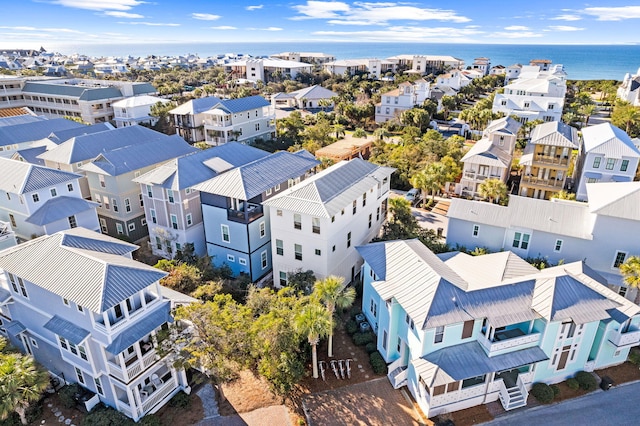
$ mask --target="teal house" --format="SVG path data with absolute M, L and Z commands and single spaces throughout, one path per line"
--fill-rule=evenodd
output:
M 377 336 L 377 346 L 388 365 L 388 377 L 395 388 L 406 386 L 428 417 L 500 400 L 506 411 L 526 405 L 530 388 L 535 382 L 556 383 L 571 377 L 578 371 L 591 371 L 621 363 L 627 359 L 630 348 L 640 343 L 640 307 L 607 288 L 605 280 L 582 262 L 575 262 L 539 271 L 512 252 L 503 252 L 474 257 L 458 252 L 436 255 L 417 240 L 375 242 L 357 248 L 363 259 L 363 311 Z

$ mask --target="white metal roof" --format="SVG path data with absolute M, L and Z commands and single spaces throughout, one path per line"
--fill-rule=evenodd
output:
M 586 127 L 582 129 L 585 151 L 592 153 L 601 154 L 608 157 L 621 159 L 623 156 L 635 158 L 640 157 L 640 152 L 629 136 L 622 130 L 607 122 L 596 125 Z

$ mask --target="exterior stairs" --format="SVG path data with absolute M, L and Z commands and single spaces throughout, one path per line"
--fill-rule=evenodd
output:
M 388 377 L 394 389 L 398 389 L 403 386 L 407 385 L 407 376 L 408 370 L 406 366 L 402 367 L 399 367 L 388 373 Z
M 528 392 L 518 376 L 518 380 L 515 386 L 512 386 L 508 388 L 505 386 L 503 381 L 500 391 L 500 400 L 504 409 L 507 411 L 526 406 L 527 404 Z

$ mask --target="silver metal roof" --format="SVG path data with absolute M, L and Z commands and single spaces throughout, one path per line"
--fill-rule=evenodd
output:
M 606 155 L 607 157 L 616 158 L 629 157 L 636 158 L 640 157 L 640 152 L 626 132 L 608 122 L 583 128 L 582 131 L 585 151 L 588 153 L 594 153 Z
M 55 314 L 44 326 L 44 328 L 62 337 L 76 345 L 80 344 L 89 336 L 90 332 L 78 326 L 73 323 L 62 318 Z
M 78 214 L 87 210 L 95 209 L 98 205 L 96 202 L 88 201 L 78 197 L 59 196 L 47 200 L 43 205 L 30 216 L 25 219 L 25 222 L 41 226 Z
M 109 236 L 104 234 L 86 229 L 81 227 L 65 230 L 63 233 L 61 244 L 66 247 L 83 249 L 92 251 L 122 255 L 128 254 L 138 249 L 138 246 Z
M 504 168 L 509 167 L 512 159 L 511 155 L 488 139 L 482 139 L 475 143 L 463 157 L 460 161 L 491 166 Z
M 63 245 L 65 230 L 55 234 L 38 238 L 0 252 L 0 268 L 19 276 L 46 290 L 72 301 L 96 313 L 102 313 L 141 290 L 148 287 L 168 274 L 162 271 L 124 256 L 98 251 L 76 248 Z M 56 268 L 46 268 L 41 265 L 56 265 Z M 118 243 L 119 239 L 111 238 L 112 243 Z M 105 236 L 101 236 L 96 243 L 103 241 Z
M 547 122 L 540 124 L 531 131 L 530 145 L 546 145 L 564 147 L 575 149 L 579 148 L 579 139 L 577 129 L 559 121 L 552 122 Z
M 588 183 L 586 186 L 588 198 L 589 210 L 599 215 L 616 217 L 631 220 L 640 220 L 640 186 L 640 182 L 604 182 L 602 183 Z
M 49 188 L 55 185 L 66 182 L 71 182 L 80 178 L 80 175 L 73 173 L 58 170 L 6 158 L 0 157 L 0 171 L 1 169 L 0 189 L 6 192 L 17 194 L 23 194 L 39 190 L 45 188 Z

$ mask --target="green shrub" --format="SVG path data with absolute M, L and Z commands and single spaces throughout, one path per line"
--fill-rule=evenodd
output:
M 127 417 L 123 414 L 110 407 L 100 404 L 85 416 L 82 422 L 82 426 L 136 426 L 135 422 Z
M 347 334 L 352 335 L 358 331 L 358 325 L 355 320 L 351 319 L 346 322 L 345 327 Z
M 141 419 L 139 424 L 145 426 L 162 426 L 162 423 L 159 417 L 155 414 L 148 414 Z
M 591 391 L 597 389 L 597 382 L 594 376 L 590 373 L 583 371 L 579 371 L 581 372 L 576 373 L 575 378 L 579 384 L 580 389 L 587 391 Z
M 629 362 L 630 362 L 635 365 L 640 365 L 640 352 L 633 350 L 635 351 L 631 351 L 628 357 Z
M 574 378 L 571 378 L 566 381 L 567 386 L 571 389 L 574 390 L 575 390 L 579 389 L 580 385 L 578 381 Z
M 385 362 L 381 354 L 377 351 L 370 354 L 370 362 L 374 373 L 378 374 L 382 374 L 386 373 L 387 369 L 386 363 Z
M 375 342 L 375 336 L 373 333 L 369 332 L 365 333 L 358 332 L 353 335 L 353 341 L 355 345 L 359 346 L 363 346 L 367 344 L 368 343 Z
M 187 394 L 182 391 L 180 391 L 169 401 L 169 405 L 173 407 L 184 408 L 186 408 L 190 406 L 191 402 L 191 398 Z
M 58 391 L 58 395 L 61 403 L 65 408 L 72 408 L 76 406 L 76 401 L 73 396 L 78 393 L 80 389 L 78 384 L 74 383 L 74 384 L 65 385 Z
M 365 345 L 365 348 L 368 354 L 369 354 L 373 353 L 377 351 L 377 344 L 374 342 L 370 342 Z
M 550 388 L 552 389 L 554 396 L 554 398 L 558 397 L 560 394 L 560 390 L 559 386 L 555 385 L 551 385 Z
M 546 404 L 551 402 L 554 398 L 554 392 L 551 387 L 544 383 L 535 383 L 531 390 L 531 394 L 541 403 Z

